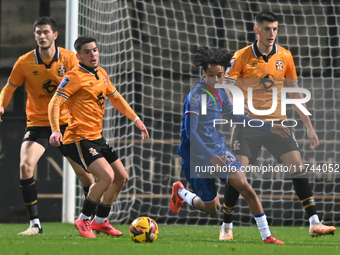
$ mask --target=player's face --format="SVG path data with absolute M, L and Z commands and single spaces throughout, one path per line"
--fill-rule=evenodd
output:
M 259 44 L 264 46 L 269 47 L 273 46 L 274 43 L 277 36 L 278 28 L 278 22 L 264 22 L 262 23 L 257 25 L 254 29 L 254 30 L 258 37 Z
M 58 36 L 58 32 L 57 31 L 53 32 L 50 25 L 38 25 L 40 26 L 36 26 L 34 34 L 37 44 L 40 48 L 45 50 L 50 48 L 52 46 L 53 48 L 55 44 L 55 40 L 56 40 Z
M 89 68 L 93 68 L 93 69 L 97 68 L 99 59 L 99 53 L 98 48 L 95 42 L 91 42 L 81 46 L 81 48 L 80 52 L 76 54 L 79 61 Z
M 205 81 L 208 85 L 213 86 L 216 84 L 222 84 L 223 82 L 224 75 L 225 71 L 225 68 L 219 65 L 215 65 L 213 64 L 209 66 L 206 71 L 203 71 L 203 76 L 205 77 Z

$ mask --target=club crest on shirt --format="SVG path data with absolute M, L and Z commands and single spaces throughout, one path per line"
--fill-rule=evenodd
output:
M 200 103 L 200 99 L 199 95 L 195 94 L 193 94 L 192 96 L 191 94 L 190 101 L 190 106 L 194 109 L 198 107 Z
M 282 71 L 283 69 L 283 64 L 281 60 L 277 60 L 276 65 L 276 70 Z
M 70 81 L 68 77 L 64 77 L 60 84 L 59 83 L 59 88 L 64 88 L 69 82 Z
M 97 149 L 95 149 L 91 147 L 90 149 L 89 147 L 89 151 L 92 155 L 93 156 L 98 155 L 98 152 L 95 150 Z
M 27 131 L 24 136 L 24 140 L 25 139 L 29 138 L 30 134 L 30 131 Z
M 66 72 L 66 70 L 64 66 L 62 65 L 61 65 L 58 70 L 59 74 L 59 76 L 64 76 Z
M 235 140 L 233 146 L 233 150 L 240 150 L 240 144 L 239 140 Z

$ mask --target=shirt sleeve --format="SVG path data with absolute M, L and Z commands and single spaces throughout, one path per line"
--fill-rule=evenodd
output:
M 57 94 L 54 94 L 48 106 L 48 116 L 52 132 L 59 131 L 60 131 L 59 119 L 60 117 L 60 110 L 61 106 L 65 103 L 67 99 Z
M 68 72 L 64 77 L 60 83 L 55 93 L 67 99 L 80 89 L 81 85 L 80 79 L 79 79 L 78 75 L 77 75 L 72 72 Z
M 3 89 L 2 90 L 0 94 L 0 105 L 1 105 L 5 108 L 7 107 L 11 99 L 14 92 L 17 88 L 17 87 L 12 85 L 8 83 L 7 83 Z
M 240 56 L 239 52 L 236 52 L 232 58 L 230 62 L 231 66 L 227 68 L 227 69 L 225 73 L 224 81 L 232 83 L 236 83 L 236 79 L 239 78 L 242 72 L 242 59 Z
M 200 115 L 201 111 L 201 95 L 199 94 L 193 93 L 191 92 L 188 97 L 185 112 L 185 114 L 190 113 L 192 113 L 198 116 Z
M 287 68 L 285 76 L 285 86 L 290 86 L 295 85 L 298 81 L 295 64 L 294 65 L 294 60 L 289 50 L 285 55 L 286 59 Z
M 212 154 L 210 149 L 207 147 L 199 136 L 197 132 L 197 131 L 199 116 L 193 112 L 186 112 L 184 118 L 186 136 L 189 138 L 190 142 L 190 147 L 194 150 L 199 150 L 201 155 L 202 154 L 207 156 L 205 157 L 210 160 L 214 155 L 215 154 Z
M 20 86 L 25 82 L 25 73 L 24 71 L 25 69 L 21 62 L 22 62 L 20 57 L 14 65 L 8 80 L 8 84 L 9 83 L 13 86 L 19 87 Z
M 104 76 L 107 84 L 106 95 L 108 98 L 114 95 L 117 91 L 116 87 L 113 85 L 108 76 L 106 72 L 104 72 Z M 104 69 L 103 71 L 105 71 Z
M 129 119 L 133 121 L 134 121 L 137 116 L 137 115 L 126 101 L 117 90 L 116 90 L 114 94 L 110 96 L 108 96 L 108 98 L 112 104 L 118 111 Z

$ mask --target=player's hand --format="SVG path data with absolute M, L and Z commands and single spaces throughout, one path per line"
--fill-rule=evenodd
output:
M 273 125 L 270 130 L 273 133 L 279 135 L 284 138 L 288 138 L 290 135 L 291 134 L 289 129 L 280 124 L 273 124 Z
M 211 162 L 213 166 L 218 165 L 222 167 L 224 166 L 228 166 L 227 165 L 225 161 L 224 158 L 221 157 L 217 155 L 215 155 L 210 159 L 210 163 Z
M 319 142 L 318 137 L 314 129 L 315 128 L 307 128 L 307 135 L 310 140 L 310 149 L 314 149 L 319 146 Z
M 217 155 L 214 155 L 210 160 L 213 166 L 217 166 L 217 165 L 221 167 L 221 168 L 226 167 L 226 169 L 230 169 L 226 161 L 227 160 L 222 157 Z M 238 169 L 237 170 L 235 169 L 236 170 L 231 170 L 228 174 L 228 178 L 230 182 L 230 179 L 235 178 L 239 179 L 242 178 L 246 178 L 245 174 L 242 170 Z
M 52 146 L 59 147 L 61 144 L 63 140 L 63 136 L 60 131 L 55 131 L 55 133 L 54 131 L 50 137 L 49 142 Z
M 1 117 L 4 113 L 4 108 L 1 104 L 0 107 L 0 124 L 2 121 Z
M 149 138 L 149 134 L 143 122 L 139 119 L 135 122 L 136 127 L 142 131 L 142 139 Z

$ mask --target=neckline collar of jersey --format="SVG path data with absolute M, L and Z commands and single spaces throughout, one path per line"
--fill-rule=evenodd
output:
M 99 71 L 96 69 L 90 68 L 83 64 L 84 63 L 79 62 L 78 66 L 84 70 L 88 72 L 92 75 L 94 75 Z
M 257 46 L 257 39 L 252 45 L 253 55 L 254 53 L 255 58 L 262 57 L 260 56 L 268 58 L 271 55 L 275 55 L 273 54 L 278 53 L 278 49 L 276 44 L 274 42 L 273 47 L 271 51 L 267 56 L 262 54 L 259 50 Z
M 36 59 L 36 63 L 39 64 L 44 64 L 48 70 L 49 69 L 50 69 L 53 62 L 57 62 L 59 59 L 60 55 L 59 48 L 56 46 L 55 45 L 56 50 L 52 60 L 49 64 L 44 63 L 40 56 L 39 50 L 39 46 L 37 46 L 34 52 L 35 57 Z
M 78 66 L 85 71 L 91 74 L 92 75 L 94 75 L 97 79 L 98 80 L 99 78 L 98 73 L 97 75 L 98 69 L 96 69 L 90 68 L 83 64 L 84 63 L 79 62 Z

